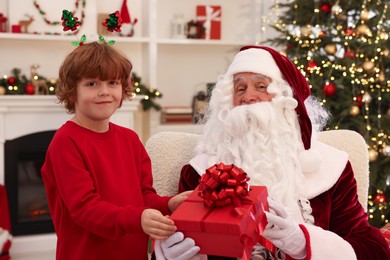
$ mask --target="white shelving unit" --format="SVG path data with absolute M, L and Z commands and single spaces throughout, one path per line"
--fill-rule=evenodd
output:
M 187 0 L 126 0 L 132 19 L 137 18 L 138 22 L 135 26 L 135 33 L 133 37 L 125 37 L 105 36 L 106 39 L 112 39 L 117 40 L 115 46 L 125 53 L 133 62 L 134 70 L 142 79 L 143 83 L 150 87 L 158 89 L 164 96 L 156 101 L 163 106 L 190 106 L 194 95 L 200 90 L 206 90 L 206 84 L 217 80 L 218 75 L 224 73 L 233 56 L 242 45 L 253 44 L 264 38 L 260 31 L 260 25 L 261 15 L 266 13 L 273 1 L 253 0 L 205 0 L 201 1 Z M 78 38 L 74 36 L 62 36 L 6 33 L 0 33 L 0 75 L 9 74 L 13 68 L 20 68 L 23 74 L 30 78 L 30 66 L 35 63 L 40 65 L 38 73 L 48 78 L 56 78 L 59 66 L 67 54 L 74 48 L 70 43 Z M 221 40 L 170 39 L 170 23 L 175 14 L 182 14 L 185 22 L 196 18 L 196 5 L 221 5 Z M 78 35 L 87 34 L 87 41 L 97 40 L 97 14 L 102 13 L 111 13 L 121 8 L 122 0 L 101 1 L 95 0 L 86 0 L 85 23 Z M 10 24 L 23 19 L 25 13 L 33 14 L 36 21 L 42 18 L 30 0 L 9 0 L 0 4 L 0 12 L 9 18 Z M 37 1 L 52 19 L 60 20 L 59 10 L 53 10 L 47 9 L 48 3 L 44 1 Z M 63 5 L 71 5 L 75 0 L 66 0 Z M 57 3 L 49 3 L 53 8 L 62 5 Z M 20 10 L 16 12 L 16 8 L 11 6 L 18 4 Z M 31 23 L 32 30 L 38 30 Z M 8 11 L 12 9 L 12 16 Z

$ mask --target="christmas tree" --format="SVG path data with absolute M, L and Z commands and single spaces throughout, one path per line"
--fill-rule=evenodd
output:
M 389 0 L 356 0 L 352 1 L 324 0 L 295 0 L 276 5 L 272 8 L 277 8 L 281 16 L 273 27 L 280 35 L 266 41 L 272 45 L 279 46 L 288 58 L 293 61 L 306 77 L 312 88 L 312 92 L 332 114 L 332 118 L 326 129 L 349 129 L 359 132 L 367 142 L 370 164 L 370 180 L 368 214 L 370 223 L 375 226 L 380 227 L 387 223 L 390 218 L 390 75 L 390 11 Z

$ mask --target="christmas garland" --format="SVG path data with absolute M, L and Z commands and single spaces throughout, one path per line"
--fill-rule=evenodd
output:
M 42 9 L 41 8 L 37 0 L 34 0 L 33 3 L 35 7 L 38 11 L 47 25 L 56 26 L 62 24 L 62 21 L 53 21 L 49 20 L 46 16 L 46 12 Z M 75 0 L 75 9 L 70 13 L 75 14 L 80 8 L 80 1 L 81 1 L 81 18 L 79 22 L 80 26 L 80 28 L 83 24 L 83 23 L 85 16 L 85 12 L 86 0 L 80 0 Z M 79 28 L 76 30 L 72 30 L 71 34 L 77 34 Z M 43 33 L 46 34 L 60 34 L 58 33 Z

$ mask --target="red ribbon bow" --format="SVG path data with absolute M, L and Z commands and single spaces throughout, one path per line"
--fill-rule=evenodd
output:
M 242 169 L 232 164 L 231 165 L 227 165 L 220 163 L 212 166 L 206 170 L 205 174 L 202 175 L 200 182 L 198 195 L 204 199 L 204 202 L 207 207 L 223 207 L 232 204 L 236 206 L 240 206 L 242 201 L 245 201 L 249 191 L 249 184 L 247 183 L 250 179 Z

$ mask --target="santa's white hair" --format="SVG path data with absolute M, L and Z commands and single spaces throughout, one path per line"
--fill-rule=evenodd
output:
M 298 155 L 304 148 L 301 138 L 296 110 L 297 102 L 293 97 L 292 88 L 281 78 L 273 79 L 266 91 L 275 95 L 271 102 L 261 102 L 249 105 L 233 106 L 233 88 L 232 75 L 227 74 L 219 79 L 213 91 L 205 117 L 204 132 L 196 149 L 200 153 L 208 153 L 212 155 L 212 160 L 209 164 L 221 162 L 228 164 L 234 164 L 243 169 L 250 177 L 250 184 L 267 186 L 269 195 L 279 200 L 286 206 L 288 211 L 295 216 L 298 221 L 303 221 L 300 209 L 297 202 L 298 198 L 306 198 L 304 183 L 304 178 L 299 160 Z M 311 98 L 308 107 L 312 112 L 308 114 L 320 118 L 318 130 L 324 123 L 328 115 L 315 98 Z

